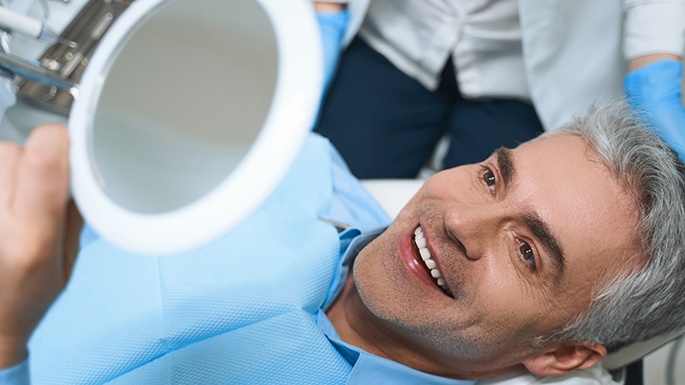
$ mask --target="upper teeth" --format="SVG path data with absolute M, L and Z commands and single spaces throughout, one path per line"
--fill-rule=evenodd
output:
M 432 259 L 432 255 L 426 246 L 426 240 L 423 233 L 422 229 L 419 225 L 415 231 L 415 235 L 414 240 L 418 248 L 421 257 L 429 271 L 431 275 L 434 279 L 438 286 L 439 286 L 445 291 L 449 290 L 446 285 L 446 281 L 442 277 L 442 273 L 437 267 L 436 262 Z

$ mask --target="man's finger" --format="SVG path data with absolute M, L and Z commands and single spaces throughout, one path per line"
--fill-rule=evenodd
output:
M 16 166 L 17 160 L 21 154 L 22 150 L 19 146 L 12 143 L 4 142 L 0 142 L 0 207 L 4 208 L 7 207 L 13 195 L 15 187 Z
M 28 221 L 37 230 L 43 230 L 51 233 L 55 231 L 55 226 L 60 226 L 69 192 L 68 139 L 66 128 L 60 125 L 45 125 L 35 129 L 27 141 L 24 151 L 17 164 L 17 183 L 13 206 L 14 211 L 18 218 Z

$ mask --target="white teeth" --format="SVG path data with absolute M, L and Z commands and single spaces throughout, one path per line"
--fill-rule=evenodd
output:
M 429 269 L 434 269 L 436 268 L 436 264 L 434 260 L 430 259 L 428 259 L 424 261 L 424 262 Z
M 443 289 L 444 291 L 449 292 L 446 282 L 442 275 L 441 271 L 437 269 L 437 265 L 435 261 L 431 258 L 432 256 L 430 252 L 426 246 L 426 241 L 422 230 L 420 226 L 414 231 L 415 235 L 414 240 L 416 244 L 422 259 L 423 260 L 431 275 L 435 280 L 437 285 Z
M 424 261 L 429 260 L 431 257 L 430 251 L 426 248 L 425 247 L 423 248 L 419 248 L 419 252 L 421 256 Z

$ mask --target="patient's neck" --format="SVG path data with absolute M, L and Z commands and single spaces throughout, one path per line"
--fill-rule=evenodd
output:
M 522 365 L 477 372 L 472 372 L 460 370 L 460 365 L 452 358 L 435 356 L 434 352 L 429 352 L 420 345 L 408 340 L 386 322 L 376 317 L 364 304 L 356 288 L 351 274 L 347 279 L 343 289 L 338 297 L 325 313 L 333 325 L 341 339 L 345 342 L 358 347 L 370 353 L 399 363 L 419 371 L 444 377 L 460 379 L 477 379 L 486 378 L 513 371 L 525 371 Z

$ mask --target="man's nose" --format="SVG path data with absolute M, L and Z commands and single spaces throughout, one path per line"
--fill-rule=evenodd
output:
M 448 207 L 445 218 L 445 227 L 450 238 L 457 242 L 462 244 L 469 259 L 476 260 L 481 258 L 486 254 L 489 247 L 493 246 L 500 228 L 503 221 L 505 209 L 498 204 L 490 203 L 486 204 L 453 204 Z

